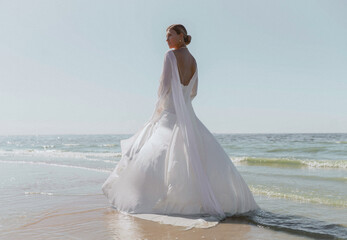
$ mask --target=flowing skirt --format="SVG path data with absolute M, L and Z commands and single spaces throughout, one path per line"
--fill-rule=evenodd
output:
M 176 114 L 164 110 L 157 121 L 147 123 L 135 134 L 130 138 L 121 141 L 122 158 L 114 170 L 102 186 L 102 190 L 114 208 L 124 213 L 134 214 L 143 218 L 170 224 L 179 225 L 183 223 L 182 219 L 170 220 L 158 216 L 162 215 L 181 216 L 198 216 L 197 219 L 210 219 L 203 210 L 199 191 L 194 173 L 189 170 L 187 164 L 187 156 L 182 135 L 176 122 Z M 215 196 L 226 215 L 229 216 L 254 210 L 259 208 L 254 199 L 252 194 L 247 185 L 222 147 L 213 135 L 193 113 L 194 125 L 194 131 L 197 135 L 199 152 L 203 153 L 202 164 Z M 197 221 L 183 224 L 185 226 L 197 226 Z M 205 222 L 204 226 L 211 226 Z M 205 216 L 205 218 L 199 218 L 199 216 Z

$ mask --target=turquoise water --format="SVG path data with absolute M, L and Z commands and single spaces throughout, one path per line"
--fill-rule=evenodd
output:
M 252 215 L 237 216 L 238 221 L 246 221 L 253 224 L 314 238 L 329 239 L 347 238 L 347 134 L 335 134 L 215 134 L 216 139 L 220 142 L 248 184 L 262 210 Z M 0 209 L 0 230 L 11 231 L 17 227 L 44 216 L 55 207 L 63 207 L 65 202 L 90 196 L 102 197 L 101 186 L 121 157 L 119 141 L 132 135 L 54 135 L 50 136 L 0 136 L 0 176 L 1 200 L 2 206 L 8 206 Z M 36 204 L 39 198 L 41 204 Z

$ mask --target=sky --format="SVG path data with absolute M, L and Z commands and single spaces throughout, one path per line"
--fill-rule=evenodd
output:
M 16 0 L 0 1 L 0 135 L 45 134 L 133 134 L 150 119 L 154 111 L 165 52 L 169 49 L 166 40 L 166 27 L 176 23 L 183 24 L 192 38 L 188 48 L 197 61 L 199 78 L 198 96 L 192 101 L 196 115 L 212 133 L 347 133 L 347 1 L 341 0 L 328 1 L 314 0 L 269 0 L 164 1 L 140 1 L 40 0 L 20 1 Z

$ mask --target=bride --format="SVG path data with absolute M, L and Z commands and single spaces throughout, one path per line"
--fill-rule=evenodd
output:
M 175 24 L 168 27 L 166 32 L 167 42 L 170 49 L 165 53 L 163 69 L 160 79 L 157 103 L 151 118 L 130 138 L 121 140 L 121 149 L 122 157 L 114 170 L 102 186 L 102 190 L 114 208 L 124 213 L 143 218 L 176 225 L 185 224 L 182 218 L 191 219 L 186 225 L 198 227 L 198 223 L 213 219 L 217 222 L 229 216 L 254 210 L 259 208 L 254 199 L 252 194 L 244 180 L 233 164 L 223 148 L 212 134 L 196 116 L 191 102 L 197 94 L 198 84 L 198 70 L 196 61 L 189 51 L 187 47 L 191 40 L 184 26 L 180 24 Z M 179 221 L 172 221 L 173 217 L 181 217 Z M 192 216 L 196 216 L 199 221 L 195 221 Z

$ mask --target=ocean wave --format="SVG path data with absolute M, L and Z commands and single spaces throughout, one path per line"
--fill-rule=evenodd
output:
M 303 202 L 311 203 L 320 204 L 338 207 L 347 207 L 347 201 L 342 199 L 332 198 L 327 198 L 315 196 L 306 196 L 298 194 L 290 193 L 279 192 L 269 189 L 267 189 L 263 187 L 249 186 L 249 187 L 253 194 L 265 196 L 273 198 L 279 198 Z
M 48 192 L 26 192 L 23 194 L 28 195 L 35 195 L 33 194 L 37 195 L 35 194 L 42 195 L 47 195 L 51 196 L 55 194 Z
M 312 175 L 305 175 L 291 174 L 279 173 L 270 172 L 272 173 L 264 172 L 253 172 L 242 170 L 242 174 L 259 175 L 269 177 L 285 177 L 299 179 L 297 178 L 309 180 L 324 181 L 342 182 L 346 182 L 347 184 L 347 177 L 331 177 Z
M 346 169 L 347 167 L 347 160 L 323 160 L 301 159 L 279 158 L 270 158 L 250 157 L 230 157 L 230 158 L 232 162 L 238 164 L 236 163 L 251 165 L 268 166 L 291 167 L 296 167 L 300 168 L 301 167 L 324 168 L 339 168 Z
M 101 168 L 93 168 L 80 166 L 63 164 L 51 163 L 47 162 L 31 161 L 12 161 L 0 160 L 0 163 L 19 164 L 23 164 L 38 165 L 52 166 L 57 167 L 72 168 L 85 170 L 101 172 L 105 172 L 110 173 L 111 171 L 112 170 Z
M 81 144 L 75 143 L 64 143 L 61 145 L 66 146 L 78 146 Z
M 102 194 L 94 194 L 96 193 L 92 194 L 64 194 L 60 193 L 44 192 L 29 192 L 25 191 L 24 194 L 27 195 L 40 195 L 57 196 L 91 196 L 104 195 Z
M 115 147 L 120 145 L 118 144 L 103 144 L 98 146 L 107 147 Z
M 0 149 L 0 156 L 38 156 L 49 157 L 70 158 L 88 159 L 93 158 L 117 158 L 121 157 L 121 153 L 119 152 L 105 152 L 101 153 L 95 152 L 72 152 L 68 151 L 52 150 L 46 150 L 26 149 L 22 149 L 24 150 L 5 151 L 1 151 Z
M 316 153 L 324 151 L 328 148 L 326 147 L 308 147 L 304 148 L 276 148 L 265 151 L 268 152 L 297 152 L 312 153 Z

